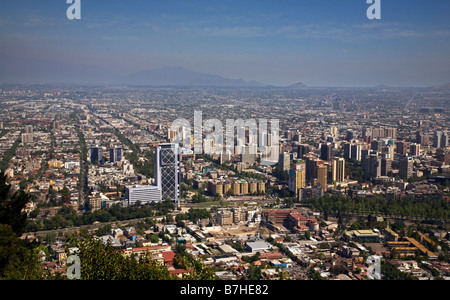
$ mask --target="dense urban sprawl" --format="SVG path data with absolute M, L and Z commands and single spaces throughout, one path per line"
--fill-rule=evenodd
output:
M 127 258 L 149 258 L 151 273 L 141 265 L 132 268 L 157 279 L 179 278 L 202 279 L 300 279 L 361 280 L 370 279 L 370 257 L 381 256 L 381 279 L 449 279 L 450 143 L 449 89 L 387 88 L 164 88 L 25 86 L 1 86 L 0 91 L 0 167 L 11 193 L 23 191 L 28 197 L 23 210 L 26 215 L 26 224 L 20 232 L 21 241 L 35 242 L 42 275 L 66 278 L 68 256 L 94 254 L 96 249 Z M 196 152 L 194 130 L 196 112 L 201 112 L 203 120 L 218 120 L 224 128 L 227 120 L 255 120 L 258 126 L 262 120 L 279 121 L 279 130 L 245 127 L 243 143 L 222 144 L 210 137 L 211 130 L 201 132 L 201 153 Z M 184 118 L 191 126 L 173 127 L 173 121 Z M 262 150 L 267 150 L 276 160 L 269 163 Z M 83 264 L 86 279 L 95 278 Z M 200 263 L 203 271 L 197 271 L 195 263 Z

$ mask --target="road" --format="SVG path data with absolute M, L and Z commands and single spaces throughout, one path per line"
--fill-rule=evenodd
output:
M 148 219 L 160 220 L 161 219 L 165 217 L 163 216 L 153 216 L 155 217 L 140 218 L 128 220 L 120 221 L 115 221 L 103 223 L 96 223 L 89 225 L 84 225 L 76 227 L 63 228 L 57 229 L 32 232 L 25 233 L 24 236 L 28 235 L 45 236 L 50 233 L 56 233 L 57 235 L 60 233 L 65 234 L 69 234 L 82 230 L 82 229 L 93 230 L 100 228 L 106 225 L 111 225 L 122 226 L 131 223 L 141 221 Z

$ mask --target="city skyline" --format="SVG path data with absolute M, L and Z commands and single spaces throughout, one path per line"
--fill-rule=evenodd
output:
M 65 83 L 108 83 L 137 72 L 167 67 L 180 67 L 203 73 L 279 86 L 285 86 L 299 82 L 309 86 L 375 86 L 379 85 L 424 87 L 448 84 L 450 80 L 449 43 L 450 23 L 446 14 L 450 5 L 441 1 L 409 1 L 381 2 L 381 20 L 369 20 L 365 14 L 370 5 L 363 1 L 342 2 L 328 1 L 285 1 L 281 4 L 274 1 L 253 1 L 220 3 L 208 1 L 137 1 L 133 3 L 122 1 L 81 2 L 81 20 L 68 20 L 66 14 L 69 5 L 64 1 L 4 1 L 0 6 L 0 35 L 3 42 L 0 48 L 0 82 L 34 82 L 41 83 L 61 81 Z
M 0 229 L 3 240 L 15 242 L 1 243 L 0 257 L 9 263 L 0 266 L 0 279 L 49 280 L 53 279 L 110 280 L 124 279 L 159 280 L 236 280 L 245 286 L 244 280 L 290 282 L 297 280 L 364 280 L 376 278 L 383 280 L 449 280 L 450 184 L 449 108 L 448 89 L 381 88 L 371 89 L 341 88 L 307 89 L 152 87 L 53 85 L 0 85 L 0 183 L 2 187 Z M 268 135 L 266 126 L 251 126 L 251 122 L 235 122 L 248 125 L 241 143 L 237 139 L 217 153 L 210 126 L 223 120 L 252 119 L 279 120 L 279 133 Z M 264 164 L 265 147 L 254 147 L 260 139 L 275 147 L 276 165 Z M 195 128 L 201 118 L 206 121 L 197 134 L 205 145 L 196 152 L 197 141 L 195 131 L 189 130 L 193 115 Z M 204 267 L 194 273 L 185 262 Z M 155 261 L 156 273 L 149 269 L 149 258 Z M 95 252 L 84 246 L 90 242 L 95 242 Z M 185 119 L 177 129 L 173 120 Z M 10 259 L 10 253 L 16 254 L 24 260 Z M 171 286 L 171 292 L 182 293 L 181 289 Z M 279 287 L 288 293 L 291 289 L 284 284 Z M 256 152 L 242 151 L 241 145 Z M 269 294 L 280 294 L 274 287 Z
M 335 280 L 450 280 L 450 38 L 449 2 L 416 0 L 355 0 L 351 1 L 313 0 L 180 1 L 58 0 L 3 0 L 0 5 L 0 187 L 0 280 L 136 280 L 171 281 L 165 297 L 185 295 L 287 295 L 298 289 L 298 281 Z

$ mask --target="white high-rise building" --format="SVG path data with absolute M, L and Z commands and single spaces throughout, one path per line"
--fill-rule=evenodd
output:
M 162 198 L 161 193 L 161 189 L 157 186 L 150 185 L 146 186 L 139 186 L 137 185 L 135 186 L 126 187 L 125 191 L 126 199 L 128 199 L 128 203 L 130 206 L 135 205 L 139 203 L 144 204 L 156 202 L 160 202 Z

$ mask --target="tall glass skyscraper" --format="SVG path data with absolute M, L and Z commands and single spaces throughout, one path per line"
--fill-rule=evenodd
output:
M 96 164 L 100 164 L 103 157 L 102 148 L 98 145 L 92 145 L 94 146 L 90 147 L 90 157 L 91 163 Z
M 157 146 L 156 150 L 155 161 L 155 184 L 161 189 L 162 199 L 163 201 L 168 200 L 176 202 L 180 205 L 180 158 L 179 160 L 180 151 L 179 144 L 162 144 Z
M 114 163 L 119 162 L 122 160 L 123 153 L 123 149 L 120 147 L 116 147 L 114 148 L 110 148 L 110 162 Z

